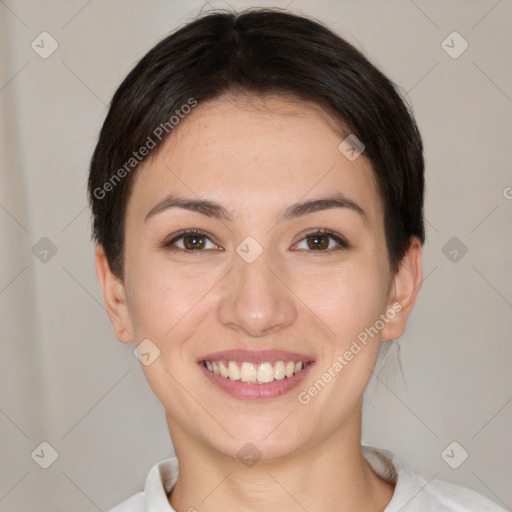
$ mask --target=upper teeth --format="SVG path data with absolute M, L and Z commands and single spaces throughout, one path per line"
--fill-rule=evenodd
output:
M 239 364 L 233 361 L 226 362 L 220 361 L 204 361 L 208 370 L 223 377 L 250 383 L 269 383 L 275 380 L 280 380 L 286 377 L 291 377 L 305 367 L 305 363 L 290 361 L 286 363 L 282 361 L 275 362 L 274 366 L 269 362 L 257 364 L 246 362 Z

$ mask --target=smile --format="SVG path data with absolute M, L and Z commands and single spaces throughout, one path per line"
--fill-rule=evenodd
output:
M 258 364 L 248 362 L 222 361 L 212 361 L 206 360 L 201 362 L 208 371 L 227 379 L 249 383 L 267 384 L 274 381 L 292 377 L 296 374 L 302 371 L 311 363 L 307 362 L 281 361 L 277 361 L 273 364 L 269 362 L 262 362 Z

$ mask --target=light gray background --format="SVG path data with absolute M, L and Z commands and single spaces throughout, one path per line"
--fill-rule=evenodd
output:
M 114 338 L 103 304 L 94 268 L 94 248 L 89 239 L 89 213 L 86 203 L 87 166 L 111 96 L 128 71 L 157 41 L 198 14 L 203 2 L 65 0 L 49 2 L 0 0 L 1 69 L 0 74 L 1 133 L 0 222 L 2 241 L 0 255 L 0 465 L 0 511 L 106 510 L 142 488 L 150 466 L 173 453 L 162 408 L 146 384 L 131 345 L 123 345 Z M 511 376 L 512 240 L 512 177 L 510 160 L 512 105 L 512 4 L 511 0 L 453 1 L 318 1 L 234 2 L 235 7 L 270 5 L 285 7 L 317 17 L 361 49 L 407 92 L 424 138 L 426 154 L 428 239 L 424 253 L 424 282 L 406 333 L 400 342 L 405 379 L 380 380 L 366 400 L 363 442 L 395 451 L 409 467 L 426 475 L 469 486 L 508 508 L 512 507 L 512 381 Z M 469 453 L 469 458 L 455 470 L 444 461 L 440 453 L 455 440 Z M 45 440 L 59 453 L 56 461 L 44 471 L 30 455 Z M 440 44 L 455 30 L 470 44 L 457 60 L 449 56 Z M 44 30 L 50 33 L 60 47 L 45 60 L 30 45 Z M 467 254 L 454 263 L 441 250 L 454 235 L 468 248 Z M 32 253 L 34 245 L 45 236 L 58 248 L 54 256 Z M 461 449 L 457 447 L 452 458 L 461 457 Z M 214 8 L 227 5 L 210 0 Z

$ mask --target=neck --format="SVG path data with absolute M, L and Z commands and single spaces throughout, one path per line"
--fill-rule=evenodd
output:
M 382 512 L 391 499 L 395 485 L 385 481 L 375 474 L 361 453 L 361 406 L 355 414 L 340 428 L 323 441 L 281 460 L 247 466 L 242 463 L 200 443 L 168 418 L 168 422 L 179 464 L 179 478 L 169 498 L 169 503 L 178 512 L 200 510 L 204 512 L 231 510 L 258 512 L 272 510 L 321 510 L 327 512 Z

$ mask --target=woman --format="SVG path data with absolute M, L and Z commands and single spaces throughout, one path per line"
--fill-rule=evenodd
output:
M 430 510 L 503 510 L 485 497 L 469 489 L 436 480 L 429 481 L 403 467 L 392 452 L 361 445 L 362 396 L 378 360 L 381 341 L 397 339 L 403 333 L 422 280 L 421 254 L 425 236 L 423 220 L 424 168 L 422 142 L 413 118 L 391 82 L 354 48 L 318 22 L 283 11 L 257 9 L 238 14 L 219 12 L 198 18 L 157 44 L 133 69 L 115 93 L 92 159 L 89 181 L 98 278 L 116 337 L 123 343 L 137 342 L 137 353 L 150 386 L 163 405 L 176 456 L 155 465 L 148 474 L 145 489 L 112 510 L 125 511 L 307 510 L 388 512 Z

